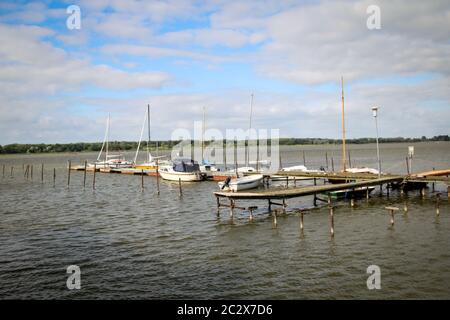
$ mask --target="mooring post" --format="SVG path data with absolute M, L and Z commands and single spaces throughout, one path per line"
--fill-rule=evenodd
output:
M 329 206 L 330 216 L 330 233 L 331 237 L 334 237 L 334 214 L 333 210 L 334 210 L 333 206 Z
M 389 199 L 390 191 L 390 186 L 388 183 L 386 186 L 386 194 Z
M 217 215 L 219 218 L 220 214 L 220 201 L 218 196 L 216 195 L 217 210 Z
M 404 158 L 406 159 L 406 163 L 407 175 L 409 176 L 410 175 L 410 171 L 408 157 Z
M 144 189 L 144 171 L 145 170 L 141 169 L 141 190 L 143 193 Z
M 290 177 L 286 176 L 286 187 L 287 189 L 289 185 L 289 181 L 288 178 Z
M 440 207 L 439 209 L 440 202 L 439 204 L 440 200 L 440 193 L 437 193 L 436 196 L 436 215 L 439 216 L 440 212 Z
M 70 184 L 71 165 L 71 160 L 69 160 L 68 163 L 68 170 L 67 183 L 68 188 Z
M 300 211 L 300 228 L 302 232 L 304 228 L 304 212 L 302 211 Z
M 157 164 L 156 173 L 156 181 L 157 191 L 157 195 L 160 195 L 160 190 L 159 175 L 159 168 Z
M 352 195 L 350 200 L 350 204 L 352 208 L 353 208 L 355 204 L 353 195 Z
M 179 181 L 179 197 L 182 197 L 182 190 L 181 179 L 180 177 L 178 183 Z
M 405 200 L 403 209 L 405 213 L 408 212 L 408 208 L 407 203 Z
M 380 185 L 380 197 L 382 197 L 383 190 L 383 186 L 381 183 Z
M 421 192 L 421 197 L 424 198 L 425 196 L 425 188 L 421 188 L 420 194 Z
M 44 163 L 42 163 L 41 166 L 41 183 L 44 183 Z
M 95 190 L 96 176 L 96 171 L 97 173 L 96 167 L 96 163 L 94 163 L 94 167 L 93 178 L 93 190 Z
M 56 170 L 54 167 L 53 172 L 53 187 L 55 187 L 56 175 Z
M 384 208 L 390 212 L 391 219 L 390 217 L 390 223 L 392 227 L 394 224 L 394 212 L 399 210 L 399 208 L 395 207 L 386 207 Z
M 274 210 L 272 214 L 273 216 L 273 222 L 275 229 L 277 226 L 277 210 Z
M 305 152 L 303 149 L 303 163 L 305 167 L 306 165 L 306 161 Z
M 5 176 L 5 164 L 3 164 L 2 175 L 3 179 Z
M 332 204 L 331 203 L 331 196 L 328 192 L 327 201 L 328 205 Z
M 234 200 L 230 198 L 230 217 L 233 218 L 234 214 Z
M 283 197 L 282 201 L 283 209 L 283 213 L 286 214 L 286 209 L 287 205 L 285 200 Z
M 366 190 L 366 198 L 368 201 L 369 197 L 369 187 L 367 187 Z
M 28 181 L 29 173 L 29 165 L 27 165 L 26 168 L 24 175 L 24 180 L 26 178 Z
M 10 176 L 13 177 L 13 172 L 14 168 L 12 165 L 10 171 Z
M 271 211 L 271 204 L 272 204 L 270 199 L 268 199 L 268 209 L 270 213 Z
M 85 159 L 84 166 L 84 171 L 83 184 L 83 188 L 85 188 L 86 182 L 87 166 L 87 162 Z
M 331 158 L 332 172 L 334 172 L 334 160 L 332 156 Z
M 296 177 L 294 175 L 294 187 L 296 187 Z
M 30 176 L 31 180 L 33 180 L 33 165 L 31 165 L 31 169 Z
M 317 197 L 316 193 L 314 193 L 313 200 L 313 205 L 316 206 L 317 206 Z M 318 185 L 317 184 L 316 178 L 314 178 L 314 186 Z
M 253 210 L 257 209 L 257 207 L 255 206 L 251 206 L 248 208 L 249 212 L 249 220 L 252 221 L 253 221 Z
M 328 154 L 327 151 L 325 155 L 326 161 L 326 169 L 328 172 L 329 168 L 328 162 L 329 164 L 328 158 Z

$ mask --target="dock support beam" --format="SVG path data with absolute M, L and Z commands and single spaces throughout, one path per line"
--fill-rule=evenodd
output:
M 333 213 L 334 209 L 333 206 L 329 206 L 330 216 L 330 233 L 331 237 L 334 237 L 334 211 Z

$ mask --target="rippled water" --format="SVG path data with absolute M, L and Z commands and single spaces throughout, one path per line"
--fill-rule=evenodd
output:
M 335 237 L 330 239 L 328 209 L 320 207 L 310 211 L 304 218 L 305 228 L 302 234 L 299 228 L 299 217 L 292 211 L 278 218 L 278 227 L 274 227 L 264 202 L 259 202 L 255 220 L 249 223 L 247 212 L 237 212 L 232 221 L 227 209 L 217 218 L 215 199 L 211 192 L 217 188 L 214 181 L 183 185 L 183 198 L 179 198 L 177 184 L 161 181 L 161 196 L 155 194 L 155 177 L 145 177 L 145 190 L 141 192 L 139 176 L 97 174 L 96 190 L 92 191 L 92 173 L 88 173 L 86 189 L 83 189 L 83 172 L 71 172 L 71 187 L 67 188 L 66 160 L 71 159 L 74 163 L 95 158 L 96 154 L 60 154 L 52 155 L 0 156 L 0 165 L 6 164 L 5 177 L 0 179 L 0 298 L 60 298 L 67 299 L 90 298 L 230 298 L 319 299 L 376 298 L 450 298 L 450 213 L 447 195 L 443 194 L 439 217 L 435 213 L 434 194 L 429 189 L 424 200 L 415 191 L 402 198 L 395 192 L 388 198 L 374 193 L 369 201 L 359 200 L 352 209 L 348 202 L 339 202 L 335 212 Z M 450 143 L 416 143 L 416 157 L 412 166 L 417 170 L 450 167 Z M 303 163 L 301 150 L 305 150 L 307 165 L 313 168 L 325 165 L 324 152 L 335 158 L 337 168 L 339 146 L 308 146 L 304 147 L 282 147 L 283 165 Z M 407 144 L 382 145 L 383 167 L 385 171 L 404 173 Z M 353 165 L 376 166 L 374 145 L 350 145 Z M 67 290 L 66 285 L 66 267 L 73 264 L 81 267 L 81 290 Z M 373 263 L 381 268 L 381 290 L 368 290 L 366 268 Z M 405 200 L 410 208 L 407 214 L 399 213 L 392 228 L 384 206 L 393 204 L 402 207 Z M 312 197 L 288 200 L 289 208 L 312 207 Z M 23 179 L 22 164 L 34 164 L 33 182 Z M 40 165 L 45 162 L 45 181 L 40 183 Z M 56 167 L 56 187 L 52 181 L 52 169 Z M 446 191 L 446 184 L 437 184 L 436 190 Z M 15 166 L 13 178 L 9 176 L 11 164 Z

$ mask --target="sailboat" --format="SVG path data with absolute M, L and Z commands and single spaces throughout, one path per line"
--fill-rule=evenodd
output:
M 162 159 L 164 156 L 153 157 L 150 152 L 151 131 L 150 112 L 150 106 L 148 103 L 146 112 L 144 118 L 144 120 L 139 141 L 134 160 L 134 165 L 132 166 L 136 169 L 143 169 L 149 172 L 155 172 L 156 175 L 156 169 L 160 167 L 166 165 L 171 165 L 170 161 Z M 144 131 L 146 122 L 147 122 L 148 131 L 147 150 L 147 157 L 146 162 L 137 165 L 137 159 L 142 141 Z
M 94 164 L 89 164 L 90 168 L 95 166 L 101 170 L 102 168 L 106 169 L 110 169 L 129 168 L 132 166 L 132 162 L 125 160 L 124 155 L 120 153 L 116 154 L 109 154 L 109 143 L 110 121 L 110 115 L 108 114 L 105 134 L 101 149 L 96 160 Z M 105 157 L 101 160 L 103 149 L 105 149 Z
M 365 168 L 347 168 L 346 161 L 346 142 L 345 119 L 344 94 L 344 80 L 342 76 L 341 78 L 342 94 L 341 98 L 342 102 L 342 159 L 341 164 L 342 168 L 342 172 L 361 173 L 378 173 L 377 169 Z M 352 198 L 364 195 L 373 191 L 376 187 L 371 186 L 369 187 L 361 187 L 352 189 L 340 190 L 327 193 L 333 198 L 339 199 L 340 198 Z M 333 184 L 344 183 L 349 182 L 348 179 L 342 179 L 336 180 L 332 179 L 328 181 Z
M 213 178 L 213 172 L 216 172 L 220 170 L 212 164 L 205 160 L 204 153 L 205 145 L 205 141 L 206 121 L 206 111 L 204 106 L 203 108 L 203 113 L 202 134 L 202 140 L 201 144 L 202 160 L 199 166 L 201 172 L 205 174 L 207 179 Z

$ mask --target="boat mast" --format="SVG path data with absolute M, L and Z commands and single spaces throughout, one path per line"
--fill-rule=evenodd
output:
M 97 160 L 98 161 L 100 160 L 102 153 L 106 143 L 108 131 L 108 117 L 107 119 L 107 123 L 105 131 L 105 133 L 101 149 L 98 155 Z
M 148 163 L 150 163 L 150 145 L 151 137 L 150 132 L 151 128 L 150 115 L 150 106 L 148 103 L 147 110 L 147 114 L 148 132 L 147 150 Z
M 142 126 L 142 127 L 138 144 L 134 160 L 135 165 L 137 163 L 137 159 L 140 148 L 140 147 L 142 140 L 143 135 L 146 123 L 147 115 L 148 111 L 147 109 L 144 118 L 144 120 Z
M 205 120 L 205 116 L 206 110 L 205 112 L 205 107 L 203 107 L 203 115 L 202 132 L 202 142 L 201 146 L 202 150 L 202 164 L 204 164 L 204 148 L 205 128 L 206 127 Z
M 253 100 L 253 94 L 252 92 L 251 97 L 250 111 L 249 124 L 249 130 L 247 146 L 246 153 L 246 158 L 247 162 L 246 165 L 248 168 L 249 162 L 249 147 L 251 131 L 252 123 L 252 118 Z
M 345 133 L 346 135 L 345 126 L 345 119 L 344 100 L 344 83 L 343 76 L 341 77 L 342 93 L 342 171 L 345 171 L 346 169 L 346 138 Z
M 106 138 L 106 147 L 105 160 L 106 162 L 108 158 L 109 148 L 109 140 L 110 124 L 110 114 L 109 112 L 107 121 Z

